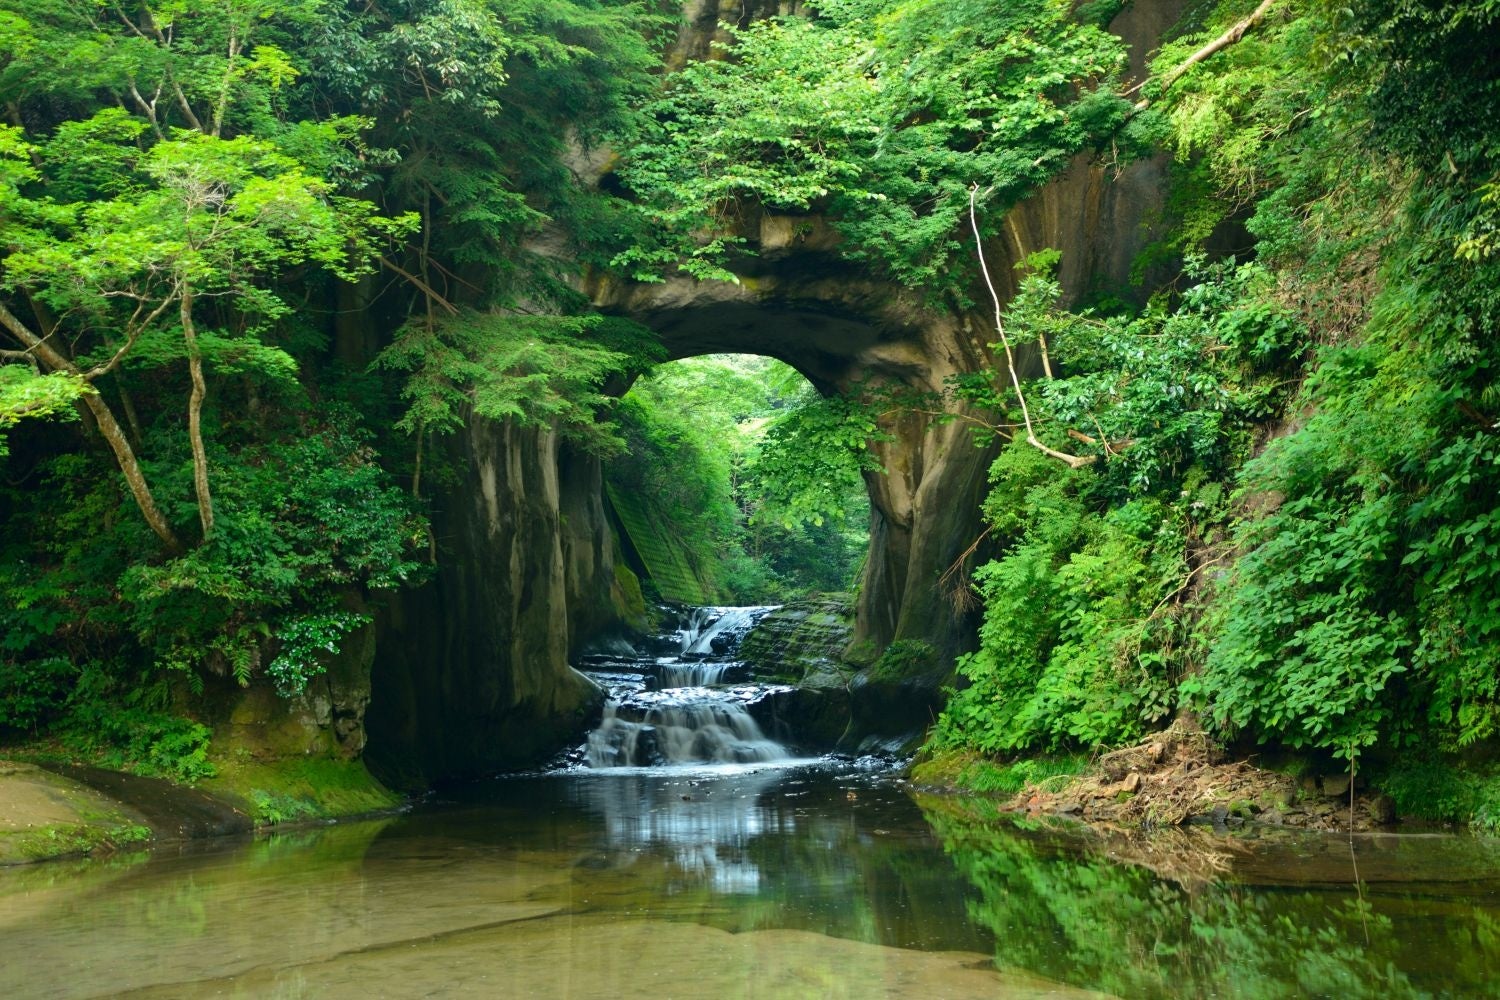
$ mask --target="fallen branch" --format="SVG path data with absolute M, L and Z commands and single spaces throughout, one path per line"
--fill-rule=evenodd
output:
M 1193 66 L 1206 60 L 1215 54 L 1240 40 L 1246 32 L 1261 22 L 1276 0 L 1263 0 L 1252 13 L 1232 26 L 1225 32 L 1196 51 L 1167 74 L 1162 81 L 1160 89 L 1164 92 Z M 1148 79 L 1125 91 L 1125 97 L 1136 93 L 1147 83 Z M 1144 99 L 1134 107 L 1140 111 L 1149 105 L 1149 101 Z

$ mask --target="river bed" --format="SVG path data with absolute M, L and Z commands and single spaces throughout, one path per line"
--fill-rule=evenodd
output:
M 1352 858 L 1347 839 L 1281 833 L 1259 840 L 1207 831 L 1162 839 L 1125 838 L 992 816 L 988 804 L 916 796 L 871 761 L 826 760 L 694 767 L 586 769 L 495 779 L 457 789 L 394 818 L 169 848 L 108 859 L 0 869 L 0 996 L 9 998 L 487 996 L 510 997 L 1070 997 L 1491 996 L 1500 984 L 1500 843 L 1464 837 L 1358 838 Z M 1357 887 L 1350 862 L 1364 866 Z

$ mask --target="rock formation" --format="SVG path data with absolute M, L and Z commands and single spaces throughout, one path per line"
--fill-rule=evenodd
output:
M 454 447 L 465 478 L 439 502 L 434 524 L 439 555 L 437 579 L 418 591 L 397 596 L 380 621 L 368 721 L 370 761 L 384 774 L 419 781 L 532 762 L 581 728 L 598 704 L 598 691 L 567 665 L 570 649 L 621 619 L 622 598 L 596 462 L 574 454 L 552 434 L 475 420 Z M 780 358 L 828 393 L 871 379 L 892 381 L 922 391 L 941 391 L 948 376 L 993 365 L 988 313 L 939 313 L 838 255 L 837 236 L 821 218 L 762 215 L 745 223 L 753 258 L 739 268 L 739 284 L 675 279 L 659 284 L 635 284 L 596 275 L 584 287 L 599 308 L 637 320 L 659 333 L 672 359 L 721 352 L 754 353 Z M 968 551 L 970 563 L 986 555 L 969 549 L 982 532 L 979 509 L 993 452 L 974 447 L 962 422 L 937 423 L 921 413 L 892 416 L 889 440 L 875 447 L 885 473 L 866 476 L 872 502 L 870 551 L 858 597 L 849 659 L 867 666 L 894 640 L 926 643 L 944 665 L 973 644 L 977 616 L 942 583 L 945 573 Z M 1003 295 L 1014 290 L 1014 264 L 1041 248 L 1062 251 L 1061 280 L 1071 295 L 1100 287 L 1128 289 L 1130 266 L 1162 204 L 1164 164 L 1154 160 L 1118 167 L 1080 157 L 1062 175 L 1008 215 L 1003 237 L 986 254 Z M 685 29 L 671 58 L 702 57 L 720 21 L 795 12 L 796 2 L 737 3 L 728 17 L 719 0 L 699 0 L 686 6 Z M 1129 6 L 1112 27 L 1132 44 L 1133 69 L 1181 10 L 1174 2 Z M 894 679 L 864 678 L 873 701 L 903 697 Z

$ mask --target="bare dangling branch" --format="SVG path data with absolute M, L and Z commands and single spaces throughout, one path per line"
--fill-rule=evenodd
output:
M 1037 438 L 1032 420 L 1015 361 L 1014 351 L 1005 330 L 1002 316 L 1003 308 L 985 259 L 982 236 L 977 217 L 978 184 L 972 184 L 970 190 L 970 217 L 976 245 L 976 255 L 994 307 L 994 321 L 1005 355 L 1008 372 L 1021 408 L 1027 442 L 1045 454 L 1064 462 L 1072 468 L 1080 468 L 1095 462 L 1094 457 L 1072 455 L 1049 447 Z

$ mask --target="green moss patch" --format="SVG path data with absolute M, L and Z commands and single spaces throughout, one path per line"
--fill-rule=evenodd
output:
M 0 832 L 0 864 L 22 863 L 103 851 L 112 851 L 151 840 L 152 832 L 147 826 L 127 822 L 105 825 L 87 824 L 57 824 L 26 831 Z
M 978 754 L 962 751 L 939 752 L 912 767 L 912 779 L 919 784 L 970 792 L 1013 795 L 1030 786 L 1042 785 L 1052 779 L 1066 779 L 1083 773 L 1088 764 L 1087 755 L 1069 754 L 1033 757 L 1008 763 L 1001 763 Z
M 72 780 L 27 763 L 0 760 L 0 865 L 23 863 L 73 855 L 110 851 L 151 839 L 152 833 L 139 817 L 112 799 Z
M 677 540 L 661 528 L 660 519 L 654 515 L 642 498 L 607 484 L 606 489 L 609 500 L 630 542 L 660 594 L 667 600 L 694 605 L 709 603 L 714 596 L 699 578 L 693 567 L 690 555 Z
M 402 802 L 402 797 L 384 786 L 371 775 L 362 761 L 347 761 L 329 758 L 310 757 L 272 762 L 244 761 L 221 761 L 216 777 L 200 782 L 200 787 L 220 795 L 231 796 L 243 801 L 256 824 L 263 825 L 354 816 L 392 809 Z

